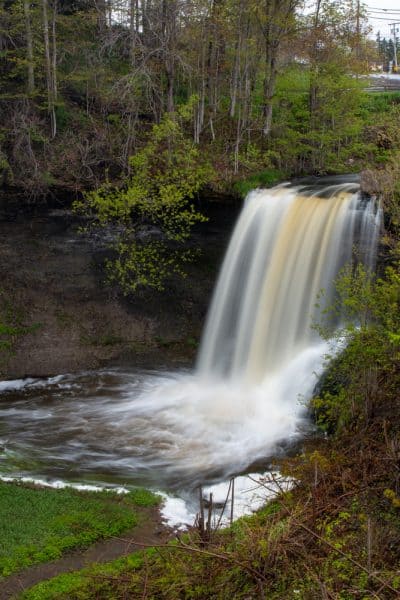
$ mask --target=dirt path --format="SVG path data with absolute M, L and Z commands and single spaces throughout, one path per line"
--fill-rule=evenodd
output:
M 134 552 L 141 549 L 133 543 L 138 542 L 150 545 L 166 541 L 171 535 L 171 531 L 162 524 L 159 509 L 143 509 L 143 522 L 132 530 L 127 531 L 121 534 L 121 539 L 112 539 L 100 541 L 85 550 L 72 553 L 58 560 L 33 566 L 22 572 L 0 580 L 0 600 L 9 600 L 41 581 L 52 578 L 62 573 L 70 572 L 82 569 L 93 563 L 100 563 L 107 562 Z

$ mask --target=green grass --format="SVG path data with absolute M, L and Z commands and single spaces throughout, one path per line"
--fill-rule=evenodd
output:
M 122 574 L 140 569 L 144 565 L 145 557 L 154 553 L 153 549 L 144 552 L 142 551 L 113 561 L 105 564 L 97 564 L 76 572 L 62 574 L 49 580 L 41 582 L 18 596 L 19 600 L 74 600 L 99 597 L 106 598 L 112 598 L 115 578 Z
M 280 171 L 276 169 L 268 169 L 254 174 L 245 179 L 236 182 L 233 187 L 234 191 L 241 197 L 243 198 L 252 190 L 259 187 L 270 187 L 278 183 L 283 180 L 284 174 Z
M 369 114 L 378 114 L 390 112 L 394 105 L 400 104 L 400 92 L 396 91 L 389 91 L 387 92 L 377 92 L 371 93 L 365 92 L 362 97 L 362 103 L 361 107 L 364 117 Z
M 28 567 L 33 564 L 58 559 L 64 552 L 77 548 L 87 547 L 99 539 L 110 537 L 136 525 L 140 518 L 140 510 L 135 510 L 136 507 L 154 506 L 160 499 L 146 490 L 136 490 L 122 497 L 110 492 L 88 493 L 71 489 L 55 490 L 5 483 L 0 482 L 0 576 L 7 576 Z

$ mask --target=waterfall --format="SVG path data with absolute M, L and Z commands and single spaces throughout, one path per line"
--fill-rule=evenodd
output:
M 311 327 L 320 310 L 315 308 L 318 292 L 323 288 L 325 307 L 335 298 L 334 280 L 343 264 L 360 260 L 373 269 L 381 219 L 381 211 L 376 201 L 362 196 L 354 182 L 336 185 L 296 187 L 285 185 L 269 190 L 256 190 L 249 195 L 232 237 L 215 291 L 201 345 L 195 372 L 143 372 L 132 369 L 63 376 L 42 382 L 29 380 L 22 382 L 24 390 L 0 405 L 3 431 L 0 441 L 9 446 L 10 473 L 20 464 L 34 465 L 22 474 L 79 477 L 84 473 L 101 481 L 109 477 L 114 481 L 170 489 L 192 489 L 199 483 L 216 481 L 245 470 L 255 461 L 265 461 L 298 436 L 307 422 L 307 405 L 322 371 L 328 346 Z
M 318 317 L 315 307 L 318 293 L 323 290 L 324 305 L 329 305 L 334 295 L 334 280 L 342 266 L 352 260 L 357 246 L 358 259 L 373 269 L 380 224 L 381 212 L 375 200 L 362 198 L 356 183 L 345 183 L 321 188 L 310 194 L 306 188 L 282 186 L 269 190 L 255 190 L 249 194 L 231 240 L 222 269 L 209 313 L 198 360 L 198 371 L 203 376 L 259 383 L 273 374 L 285 371 L 285 366 L 307 349 L 318 343 L 318 334 L 312 329 L 312 321 Z

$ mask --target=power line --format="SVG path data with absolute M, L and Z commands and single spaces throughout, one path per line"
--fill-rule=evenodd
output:
M 368 9 L 367 9 L 366 13 L 372 13 L 380 15 L 388 15 L 392 14 L 396 15 L 400 14 L 400 11 L 395 10 L 391 11 L 375 11 Z
M 375 7 L 369 6 L 363 6 L 368 10 L 383 12 L 400 12 L 400 11 L 396 9 Z
M 387 18 L 371 16 L 371 19 L 376 20 L 380 20 L 385 21 L 391 23 L 393 22 L 394 18 Z

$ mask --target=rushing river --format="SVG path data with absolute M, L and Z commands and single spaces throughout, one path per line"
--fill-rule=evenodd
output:
M 311 395 L 322 370 L 326 346 L 311 327 L 314 318 L 318 318 L 315 307 L 317 293 L 324 287 L 324 303 L 330 303 L 334 295 L 333 281 L 341 267 L 356 256 L 373 269 L 380 226 L 381 214 L 376 202 L 362 197 L 355 182 L 314 187 L 280 186 L 271 190 L 256 190 L 249 195 L 230 242 L 209 313 L 196 369 L 192 372 L 151 372 L 119 369 L 60 376 L 45 380 L 26 380 L 0 383 L 0 471 L 5 474 L 77 481 L 138 485 L 172 491 L 193 490 L 198 484 L 220 481 L 264 461 L 300 435 L 307 425 L 305 404 Z

